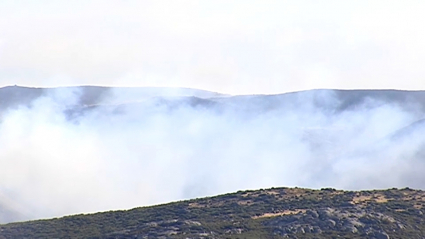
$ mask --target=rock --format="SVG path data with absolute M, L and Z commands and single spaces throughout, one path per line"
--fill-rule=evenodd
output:
M 327 223 L 330 227 L 335 227 L 336 223 L 334 220 L 329 219 L 328 218 Z
M 319 216 L 319 215 L 316 211 L 312 210 L 308 210 L 307 209 L 306 214 L 310 215 L 314 218 L 318 218 Z
M 374 232 L 373 234 L 374 238 L 379 239 L 388 239 L 390 238 L 389 235 L 384 232 Z

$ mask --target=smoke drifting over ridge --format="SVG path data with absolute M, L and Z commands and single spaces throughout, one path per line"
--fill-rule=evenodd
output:
M 5 221 L 49 217 L 75 213 L 126 208 L 217 194 L 244 189 L 279 186 L 332 187 L 347 189 L 363 189 L 397 187 L 409 187 L 425 189 L 425 152 L 423 148 L 425 141 L 425 124 L 421 119 L 425 118 L 425 92 L 389 91 L 361 91 L 317 90 L 276 95 L 230 96 L 200 90 L 163 88 L 123 88 L 77 87 L 46 89 L 7 87 L 0 90 L 0 206 L 23 214 L 18 217 L 1 218 Z

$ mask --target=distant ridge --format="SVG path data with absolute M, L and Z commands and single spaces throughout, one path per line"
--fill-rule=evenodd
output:
M 258 100 L 269 102 L 274 104 L 279 103 L 286 104 L 284 103 L 302 104 L 306 101 L 310 101 L 318 107 L 332 108 L 337 111 L 349 110 L 369 100 L 395 104 L 401 107 L 418 107 L 425 112 L 425 91 L 385 90 L 346 90 L 326 89 L 310 90 L 271 95 L 238 95 L 232 96 L 201 90 L 186 88 L 156 87 L 114 87 L 92 86 L 79 86 L 48 88 L 38 88 L 15 86 L 0 87 L 0 110 L 5 108 L 12 107 L 23 104 L 29 104 L 34 100 L 42 96 L 48 96 L 59 92 L 72 91 L 77 92 L 79 97 L 78 104 L 83 105 L 87 105 L 98 104 L 104 101 L 104 103 L 116 103 L 113 98 L 120 97 L 121 103 L 137 101 L 143 98 L 160 97 L 177 97 L 220 98 L 225 97 L 220 101 L 230 101 L 252 103 L 260 102 Z
M 78 105 L 89 105 L 98 104 L 105 100 L 105 103 L 118 103 L 113 101 L 113 97 L 119 97 L 122 102 L 141 100 L 139 98 L 154 97 L 185 96 L 194 96 L 204 98 L 219 96 L 223 95 L 207 91 L 186 88 L 156 87 L 114 87 L 92 86 L 75 86 L 51 88 L 38 88 L 15 86 L 0 87 L 0 110 L 21 105 L 27 105 L 41 96 L 50 96 L 67 92 L 75 92 L 78 99 Z

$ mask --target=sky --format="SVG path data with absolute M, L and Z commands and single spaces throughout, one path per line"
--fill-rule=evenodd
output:
M 28 1 L 2 0 L 0 4 L 0 86 L 15 85 L 39 87 L 51 87 L 75 85 L 183 87 L 202 89 L 229 94 L 271 94 L 320 88 L 355 89 L 395 89 L 420 90 L 425 88 L 424 76 L 425 50 L 425 2 L 409 0 L 403 1 L 276 1 L 177 1 L 85 0 L 63 1 Z

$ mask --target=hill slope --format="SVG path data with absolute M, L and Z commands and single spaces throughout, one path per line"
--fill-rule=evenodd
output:
M 319 190 L 314 190 L 298 188 L 273 188 L 265 190 L 244 191 L 212 197 L 177 202 L 149 207 L 137 208 L 126 211 L 112 211 L 94 214 L 69 216 L 61 218 L 7 224 L 0 226 L 0 238 L 130 238 L 270 238 L 423 238 L 425 234 L 425 219 L 423 215 L 425 202 L 425 192 L 408 188 L 367 191 L 342 191 L 328 188 Z

